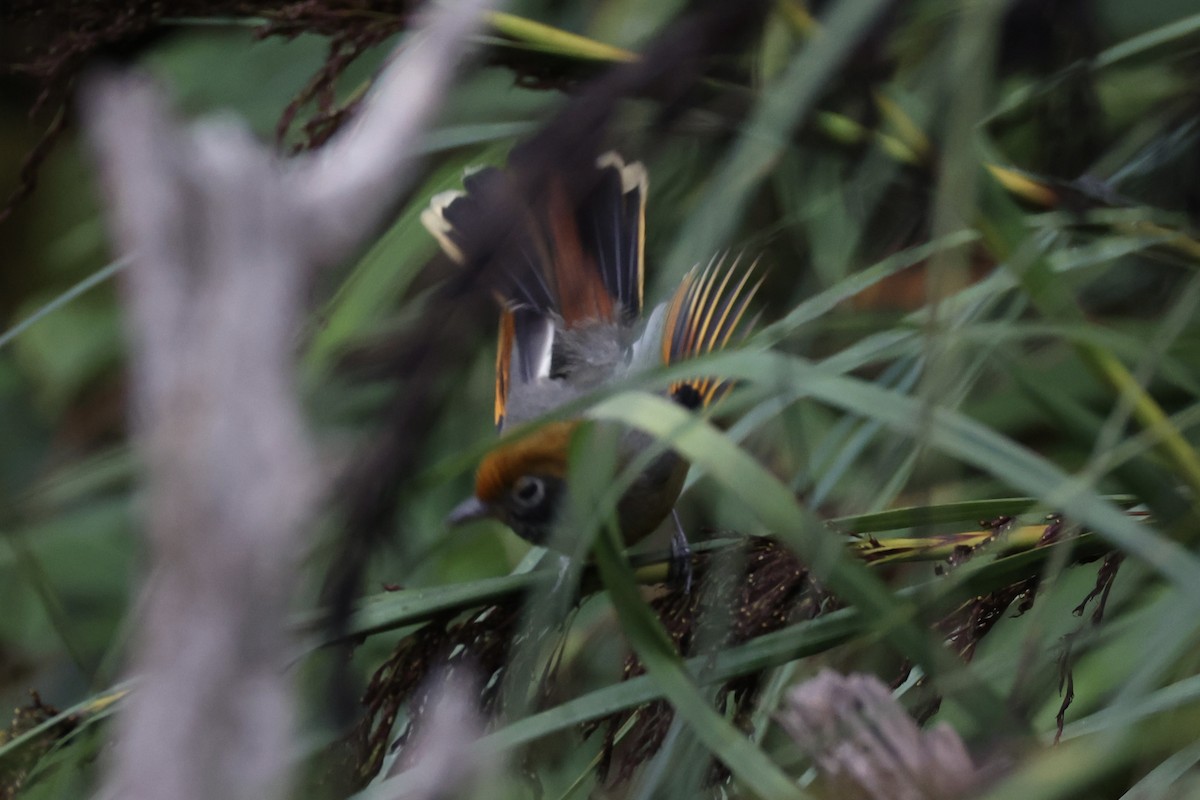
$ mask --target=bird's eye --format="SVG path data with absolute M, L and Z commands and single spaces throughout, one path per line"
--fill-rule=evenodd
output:
M 533 508 L 540 504 L 545 497 L 546 489 L 544 480 L 535 476 L 523 476 L 516 481 L 512 491 L 512 495 L 519 505 L 526 508 Z

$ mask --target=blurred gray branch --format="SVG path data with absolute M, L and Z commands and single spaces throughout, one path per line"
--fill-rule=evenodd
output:
M 386 797 L 390 800 L 432 800 L 479 796 L 480 790 L 497 780 L 500 770 L 496 754 L 479 751 L 471 746 L 484 734 L 485 723 L 476 706 L 479 682 L 474 670 L 462 667 L 443 671 L 429 679 L 430 691 L 414 737 L 388 771 L 377 779 L 372 790 L 364 793 L 367 798 Z M 406 774 L 406 788 L 397 788 L 385 779 L 400 774 Z
M 848 800 L 958 800 L 976 788 L 982 778 L 956 731 L 944 724 L 923 732 L 882 682 L 870 675 L 857 674 L 844 676 L 825 669 L 815 677 L 792 689 L 777 719 L 815 765 L 822 780 L 820 796 Z
M 359 119 L 318 154 L 286 163 L 255 141 L 238 121 L 221 119 L 184 127 L 172 118 L 162 92 L 143 76 L 98 75 L 84 93 L 84 116 L 104 188 L 116 249 L 132 259 L 123 287 L 133 378 L 132 424 L 145 469 L 149 570 L 140 598 L 131 667 L 138 685 L 119 716 L 103 797 L 159 800 L 273 798 L 285 795 L 292 758 L 293 691 L 285 667 L 291 649 L 285 621 L 307 525 L 322 486 L 294 389 L 294 351 L 306 285 L 314 267 L 344 259 L 362 245 L 407 186 L 420 138 L 486 5 L 469 0 L 437 9 L 383 72 Z

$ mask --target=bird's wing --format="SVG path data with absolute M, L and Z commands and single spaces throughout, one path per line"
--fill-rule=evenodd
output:
M 497 357 L 495 421 L 502 424 L 512 381 L 526 382 L 550 376 L 558 325 L 570 330 L 595 322 L 629 325 L 640 315 L 643 291 L 644 215 L 647 186 L 646 172 L 640 163 L 627 164 L 615 153 L 605 153 L 584 176 L 551 175 L 538 188 L 511 171 L 486 167 L 464 177 L 464 190 L 436 194 L 421 219 L 450 258 L 466 266 L 486 270 L 484 278 L 493 285 L 503 307 Z
M 686 275 L 668 304 L 661 330 L 662 362 L 670 364 L 723 349 L 734 335 L 762 281 L 750 283 L 756 264 L 739 271 L 737 260 L 726 268 L 722 260 L 715 259 L 703 270 L 695 267 Z M 679 382 L 671 386 L 672 396 L 688 407 L 707 406 L 730 389 L 730 382 L 714 377 L 698 377 Z
M 643 165 L 637 162 L 626 164 L 616 152 L 608 152 L 597 160 L 598 175 L 594 185 L 584 198 L 576 216 L 585 251 L 593 254 L 607 292 L 618 303 L 623 323 L 630 324 L 640 316 L 643 302 L 644 270 L 644 230 L 648 177 Z

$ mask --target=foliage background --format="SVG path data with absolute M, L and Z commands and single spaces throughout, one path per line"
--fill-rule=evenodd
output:
M 966 667 L 939 672 L 932 684 L 952 699 L 939 710 L 984 756 L 1001 751 L 1011 763 L 995 797 L 1183 796 L 1196 788 L 1197 596 L 1196 525 L 1200 264 L 1200 11 L 1193 0 L 994 3 L 911 2 L 891 7 L 859 37 L 850 0 L 815 9 L 775 3 L 752 38 L 711 59 L 685 114 L 663 130 L 654 99 L 627 99 L 611 123 L 610 142 L 650 168 L 648 298 L 662 299 L 691 264 L 723 249 L 759 259 L 766 269 L 760 332 L 745 347 L 803 357 L 782 374 L 771 361 L 729 360 L 747 382 L 729 436 L 790 489 L 810 516 L 771 516 L 772 493 L 711 466 L 698 471 L 681 507 L 688 530 L 779 534 L 804 549 L 842 536 L 811 521 L 900 508 L 873 536 L 915 538 L 967 532 L 1004 510 L 1021 510 L 1030 523 L 1061 509 L 1108 544 L 1129 553 L 1098 628 L 1070 613 L 1096 583 L 1096 570 L 1065 557 L 1023 567 L 1044 580 L 1032 611 L 1017 619 L 1006 611 Z M 0 229 L 0 705 L 27 706 L 29 688 L 60 709 L 101 697 L 118 681 L 138 563 L 138 473 L 125 438 L 122 318 L 90 170 L 68 113 L 67 134 L 40 171 L 38 188 Z M 301 336 L 301 389 L 332 473 L 359 456 L 396 393 L 424 392 L 440 398 L 421 447 L 421 471 L 403 486 L 387 544 L 372 551 L 362 589 L 371 595 L 394 583 L 419 607 L 431 586 L 474 585 L 525 564 L 528 547 L 505 531 L 484 525 L 446 536 L 440 519 L 469 488 L 469 466 L 491 440 L 491 319 L 472 327 L 473 356 L 427 374 L 387 375 L 388 351 L 422 316 L 430 290 L 453 276 L 416 219 L 431 194 L 458 185 L 464 166 L 496 162 L 563 104 L 565 81 L 600 74 L 614 53 L 511 24 L 498 21 L 484 57 L 465 72 L 426 142 L 425 180 L 367 253 L 314 285 L 310 324 Z M 326 62 L 330 37 L 316 33 L 257 40 L 254 19 L 234 15 L 160 19 L 152 35 L 125 55 L 169 84 L 183 115 L 234 112 L 269 139 L 286 109 Z M 890 618 L 860 570 L 832 580 L 866 619 L 847 639 L 775 669 L 760 700 L 761 746 L 793 776 L 805 773 L 794 748 L 766 721 L 786 686 L 827 665 L 902 676 L 901 658 L 930 645 Z M 637 50 L 688 9 L 678 2 L 517 3 L 510 13 L 622 49 Z M 569 662 L 550 705 L 616 680 L 625 648 L 608 600 L 593 597 L 572 620 L 565 638 Z M 0 749 L 3 774 L 22 776 L 27 796 L 79 796 L 91 783 L 104 726 L 87 726 L 38 754 L 30 775 L 20 747 Z M 589 793 L 595 738 L 543 740 L 528 762 L 547 797 Z M 642 797 L 692 796 L 707 756 L 682 725 L 663 761 L 612 792 Z M 37 87 L 10 75 L 0 99 L 0 186 L 11 186 L 45 119 L 26 119 Z M 326 700 L 334 656 L 314 652 L 297 664 L 306 689 L 306 742 L 337 738 Z M 298 588 L 297 614 L 312 608 L 325 573 L 343 547 L 331 514 L 305 560 L 312 584 Z M 893 590 L 935 583 L 944 552 L 872 570 Z M 1073 637 L 1074 699 L 1062 746 L 1052 749 L 1064 636 Z M 359 96 L 394 37 L 364 51 L 335 82 L 340 99 Z M 410 626 L 369 637 L 355 652 L 352 670 L 360 686 Z M 995 708 L 971 698 L 997 697 L 1029 725 L 1002 739 Z M 1101 496 L 1128 495 L 1149 521 L 1117 515 Z M 993 507 L 954 504 L 1021 495 L 1036 502 Z M 1001 575 L 1005 560 L 986 550 L 971 565 Z M 505 784 L 511 796 L 533 796 L 516 769 Z M 385 592 L 376 606 L 385 617 L 397 597 Z M 802 646 L 813 633 L 800 625 L 790 636 Z M 729 791 L 770 793 L 751 781 Z M 305 139 L 294 125 L 284 147 Z M 637 405 L 612 412 L 632 420 Z

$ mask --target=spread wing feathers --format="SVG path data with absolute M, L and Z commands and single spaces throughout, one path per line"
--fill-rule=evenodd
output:
M 640 316 L 643 302 L 645 209 L 648 187 L 648 174 L 641 163 L 625 164 L 619 154 L 610 151 L 597 159 L 598 179 L 579 207 L 577 218 L 585 249 L 593 254 L 608 293 L 619 305 L 623 323 L 631 323 Z
M 669 303 L 663 330 L 662 355 L 664 363 L 670 364 L 723 349 L 732 338 L 762 283 L 762 278 L 749 285 L 758 262 L 752 263 L 737 280 L 739 258 L 726 269 L 723 259 L 714 259 L 702 270 L 697 266 L 686 275 Z M 688 406 L 708 405 L 728 391 L 731 383 L 712 377 L 684 380 L 671 386 L 672 395 Z
M 550 376 L 553 335 L 553 322 L 535 310 L 503 308 L 501 313 L 496 360 L 494 418 L 498 429 L 503 427 L 509 390 L 513 376 L 522 383 Z
M 445 253 L 458 263 L 474 268 L 487 268 L 483 278 L 493 284 L 502 302 L 509 308 L 529 308 L 548 313 L 557 306 L 556 295 L 543 268 L 548 250 L 544 238 L 532 236 L 535 225 L 532 209 L 517 203 L 520 195 L 518 182 L 508 173 L 488 166 L 464 176 L 464 190 L 443 192 L 435 195 L 421 217 L 422 223 L 437 240 Z
M 509 171 L 486 167 L 464 177 L 464 190 L 437 194 L 420 218 L 451 259 L 466 265 L 483 266 L 486 261 L 500 297 L 508 308 L 527 308 L 558 317 L 568 329 L 593 321 L 632 323 L 639 316 L 642 301 L 646 172 L 640 163 L 625 164 L 618 154 L 609 152 L 597 158 L 596 170 L 581 176 L 553 176 L 534 192 Z
M 549 375 L 556 322 L 569 330 L 594 321 L 631 325 L 640 314 L 643 294 L 644 213 L 648 181 L 641 163 L 627 164 L 612 151 L 597 158 L 595 172 L 569 179 L 563 175 L 553 176 L 534 192 L 512 172 L 493 168 L 480 169 L 464 177 L 464 191 L 447 191 L 434 196 L 420 219 L 450 258 L 463 265 L 484 268 L 503 306 L 496 364 L 496 421 L 501 424 L 512 379 L 524 382 Z
M 575 328 L 589 322 L 614 320 L 614 297 L 610 294 L 596 259 L 596 254 L 585 249 L 578 217 L 574 211 L 571 196 L 564 181 L 553 177 L 548 183 L 544 197 L 539 221 L 544 227 L 544 240 L 535 244 L 544 244 L 545 248 L 540 250 L 542 261 L 535 269 L 548 276 L 557 301 L 548 311 L 556 311 L 567 328 Z

